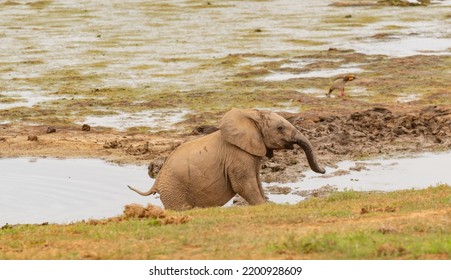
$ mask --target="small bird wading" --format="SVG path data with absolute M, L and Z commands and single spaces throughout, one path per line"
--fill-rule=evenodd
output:
M 326 95 L 328 97 L 330 97 L 330 94 L 335 90 L 340 90 L 340 96 L 344 96 L 344 90 L 345 84 L 349 81 L 356 79 L 356 78 L 354 75 L 350 74 L 348 75 L 347 75 L 334 79 L 329 91 Z

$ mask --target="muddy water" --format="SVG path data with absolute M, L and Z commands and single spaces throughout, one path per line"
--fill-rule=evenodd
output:
M 287 195 L 274 195 L 274 201 L 282 201 L 290 203 L 297 202 L 304 198 L 295 194 L 297 190 L 315 190 L 327 185 L 339 190 L 351 189 L 357 191 L 392 191 L 406 189 L 419 189 L 424 188 L 442 183 L 447 184 L 451 184 L 451 174 L 450 170 L 451 162 L 451 152 L 444 152 L 442 153 L 427 153 L 411 157 L 367 160 L 354 162 L 350 161 L 339 162 L 336 167 L 326 167 L 326 175 L 320 175 L 311 171 L 304 172 L 305 177 L 298 182 L 281 184 L 265 184 L 264 187 L 276 186 L 281 187 L 290 187 L 294 192 Z
M 110 164 L 100 160 L 88 159 L 73 159 L 67 160 L 18 158 L 18 159 L 0 159 L 0 224 L 35 223 L 66 223 L 83 219 L 111 217 L 122 213 L 124 205 L 132 203 L 161 205 L 159 198 L 154 196 L 142 197 L 127 189 L 126 184 L 135 186 L 143 190 L 150 188 L 154 181 L 148 177 L 146 167 L 129 165 L 121 166 Z M 264 184 L 264 189 L 270 186 L 289 187 L 293 190 L 288 194 L 268 194 L 271 201 L 278 203 L 297 203 L 305 198 L 294 193 L 298 190 L 310 190 L 317 189 L 325 185 L 330 185 L 340 190 L 350 188 L 359 191 L 369 191 L 373 190 L 388 191 L 415 188 L 423 188 L 440 183 L 451 184 L 451 173 L 448 168 L 451 164 L 451 152 L 434 154 L 430 153 L 411 158 L 381 159 L 353 162 L 348 161 L 339 163 L 337 168 L 327 167 L 327 176 L 320 176 L 312 172 L 305 172 L 306 177 L 297 183 L 279 184 Z
M 161 205 L 160 201 L 153 197 L 141 197 L 132 192 L 127 188 L 127 184 L 144 188 L 152 183 L 147 174 L 147 166 L 133 166 L 127 165 L 123 166 L 113 165 L 100 160 L 90 159 L 72 159 L 68 160 L 20 158 L 16 159 L 0 159 L 0 225 L 7 223 L 11 224 L 22 223 L 66 223 L 83 219 L 112 217 L 122 213 L 124 205 L 132 203 L 139 203 L 145 205 L 149 203 Z

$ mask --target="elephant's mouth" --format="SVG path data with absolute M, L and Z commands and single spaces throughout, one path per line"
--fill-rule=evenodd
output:
M 284 145 L 284 149 L 294 149 L 294 147 L 293 143 L 288 142 Z
M 266 156 L 267 158 L 271 159 L 274 155 L 273 150 L 272 149 L 268 149 L 267 147 Z

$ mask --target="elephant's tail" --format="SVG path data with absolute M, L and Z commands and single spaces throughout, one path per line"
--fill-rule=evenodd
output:
M 133 191 L 143 196 L 147 196 L 155 194 L 158 192 L 155 188 L 156 187 L 152 187 L 149 191 L 145 192 L 142 192 L 128 185 L 128 188 Z

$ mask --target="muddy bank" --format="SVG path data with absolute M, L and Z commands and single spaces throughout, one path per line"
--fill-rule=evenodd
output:
M 451 110 L 435 106 L 428 106 L 416 111 L 411 112 L 396 113 L 382 107 L 377 107 L 367 110 L 355 112 L 344 116 L 331 115 L 327 116 L 320 116 L 313 120 L 314 124 L 310 125 L 311 120 L 302 120 L 295 122 L 306 134 L 317 142 L 319 150 L 326 150 L 332 154 L 343 155 L 361 156 L 394 151 L 416 151 L 434 146 L 450 147 L 451 121 Z
M 326 165 L 333 166 L 340 160 L 365 158 L 375 156 L 394 155 L 398 154 L 417 153 L 423 151 L 446 150 L 451 148 L 451 110 L 434 106 L 430 106 L 412 111 L 394 111 L 381 107 L 340 115 L 328 114 L 314 116 L 290 115 L 289 119 L 294 119 L 294 124 L 312 141 L 318 152 L 321 162 Z M 302 150 L 296 149 L 292 151 L 278 151 L 273 158 L 266 161 L 262 166 L 263 181 L 292 181 L 298 172 L 307 167 Z
M 375 156 L 417 153 L 424 151 L 446 150 L 451 148 L 451 111 L 448 107 L 428 106 L 412 110 L 388 109 L 384 107 L 375 107 L 371 109 L 341 113 L 335 111 L 316 113 L 311 111 L 299 114 L 280 112 L 308 137 L 316 148 L 321 162 L 327 166 L 333 166 L 336 162 L 348 159 L 357 159 Z M 42 126 L 16 126 L 8 124 L 0 125 L 2 136 L 0 140 L 0 157 L 42 156 L 61 157 L 94 157 L 120 163 L 151 164 L 149 172 L 155 176 L 164 160 L 172 150 L 182 143 L 201 136 L 206 133 L 214 131 L 214 126 L 207 126 L 199 123 L 195 126 L 196 119 L 194 118 L 184 126 L 194 126 L 193 133 L 134 133 L 94 128 L 86 132 L 81 128 L 59 128 L 55 133 L 47 133 L 48 127 Z M 303 151 L 298 147 L 293 150 L 275 151 L 273 158 L 264 160 L 262 164 L 262 179 L 266 182 L 283 182 L 297 179 L 301 171 L 308 167 Z
M 298 113 L 278 112 L 290 121 L 309 138 L 316 148 L 321 162 L 327 166 L 334 166 L 337 162 L 349 159 L 358 159 L 376 156 L 416 153 L 426 151 L 447 150 L 451 149 L 451 110 L 446 107 L 427 106 L 421 108 L 406 110 L 401 107 L 395 108 L 375 107 L 371 109 L 340 113 L 339 111 Z M 0 125 L 1 134 L 0 141 L 0 157 L 7 158 L 29 156 L 71 158 L 69 157 L 99 158 L 114 162 L 152 165 L 149 171 L 155 176 L 164 160 L 172 150 L 182 143 L 201 136 L 206 133 L 214 131 L 214 126 L 205 126 L 194 118 L 183 125 L 195 128 L 191 133 L 135 133 L 97 128 L 92 128 L 87 131 L 79 127 L 57 127 L 55 132 L 47 134 L 48 126 L 29 126 L 6 124 Z M 263 161 L 261 171 L 263 182 L 283 182 L 296 180 L 301 172 L 308 167 L 303 151 L 297 147 L 293 150 L 275 151 L 274 157 Z

